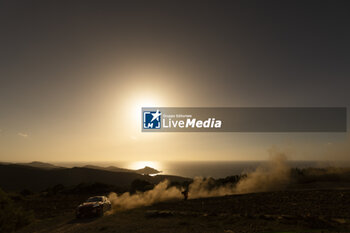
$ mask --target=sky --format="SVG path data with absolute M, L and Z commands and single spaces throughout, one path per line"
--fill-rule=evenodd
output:
M 152 161 L 171 160 L 264 160 L 273 147 L 288 154 L 291 160 L 338 160 L 350 158 L 348 133 L 141 133 L 140 114 L 141 106 L 183 107 L 349 107 L 350 103 L 350 29 L 349 3 L 344 1 L 142 1 L 0 1 L 0 161 L 126 161 L 148 160 Z

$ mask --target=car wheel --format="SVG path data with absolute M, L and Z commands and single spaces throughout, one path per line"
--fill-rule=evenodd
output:
M 97 214 L 99 217 L 103 216 L 104 210 L 103 212 L 103 208 L 100 208 L 97 212 Z

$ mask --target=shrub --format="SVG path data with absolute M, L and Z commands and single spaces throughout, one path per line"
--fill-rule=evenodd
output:
M 154 188 L 154 185 L 149 182 L 145 180 L 137 179 L 136 179 L 132 182 L 131 186 L 131 190 L 129 190 L 133 193 L 139 191 L 144 192 L 148 190 L 150 190 Z
M 32 212 L 28 212 L 23 210 L 22 208 L 18 206 L 9 198 L 8 194 L 3 191 L 0 188 L 0 232 L 12 232 L 24 226 L 29 224 L 34 219 L 33 214 Z

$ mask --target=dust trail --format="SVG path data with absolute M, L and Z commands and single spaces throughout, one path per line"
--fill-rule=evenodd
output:
M 109 198 L 112 204 L 112 212 L 140 207 L 143 206 L 147 206 L 151 205 L 155 203 L 169 200 L 174 199 L 181 199 L 182 197 L 181 191 L 177 187 L 172 187 L 168 188 L 169 184 L 169 180 L 165 180 L 157 185 L 151 190 L 142 193 L 142 192 L 130 195 L 129 191 L 118 196 L 116 193 L 110 193 Z
M 290 181 L 290 169 L 287 163 L 287 158 L 283 153 L 279 152 L 271 151 L 270 158 L 268 162 L 257 167 L 255 171 L 247 174 L 246 178 L 241 179 L 236 185 L 231 184 L 223 185 L 216 187 L 213 179 L 195 178 L 193 182 L 189 187 L 189 198 L 195 198 L 208 197 L 229 195 L 246 193 L 259 192 L 280 190 L 284 188 Z
M 230 184 L 218 186 L 215 186 L 215 182 L 212 178 L 208 178 L 196 177 L 189 187 L 189 199 L 218 196 L 230 195 L 235 194 L 235 189 L 234 185 Z
M 273 191 L 282 189 L 290 182 L 290 169 L 286 162 L 286 156 L 282 153 L 274 153 L 270 156 L 270 160 L 265 164 L 260 165 L 255 171 L 248 173 L 246 177 L 240 180 L 237 184 L 217 185 L 215 184 L 215 180 L 211 178 L 195 178 L 188 188 L 188 193 L 189 199 L 237 194 L 256 192 Z M 173 199 L 182 199 L 183 196 L 180 189 L 176 187 L 169 187 L 169 181 L 165 180 L 157 185 L 150 191 L 136 193 L 131 195 L 129 192 L 119 195 L 112 193 L 108 196 L 112 204 L 112 210 L 110 213 L 121 210 L 125 210 L 144 206 L 148 206 L 158 202 L 161 202 Z
M 253 173 L 248 174 L 247 178 L 240 180 L 236 186 L 236 193 L 247 193 L 256 192 L 273 191 L 282 189 L 286 187 L 290 181 L 290 169 L 288 165 L 287 166 L 287 161 L 286 156 L 282 153 L 275 153 L 270 156 L 270 160 L 265 166 L 263 165 L 259 166 Z

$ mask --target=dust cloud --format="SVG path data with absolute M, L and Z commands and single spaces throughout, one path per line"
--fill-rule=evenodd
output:
M 260 166 L 253 172 L 248 174 L 247 178 L 240 180 L 236 186 L 235 190 L 237 194 L 256 192 L 274 191 L 283 189 L 290 181 L 290 169 L 287 164 L 287 160 L 286 156 L 282 153 L 275 153 L 270 156 L 270 159 L 268 163 Z
M 189 199 L 191 199 L 207 197 L 222 196 L 235 194 L 235 186 L 231 184 L 223 185 L 216 187 L 214 182 L 215 182 L 212 178 L 208 178 L 196 177 L 190 185 L 189 188 Z
M 273 153 L 268 162 L 261 165 L 254 171 L 248 174 L 235 185 L 231 184 L 217 186 L 214 179 L 210 178 L 203 178 L 199 177 L 195 178 L 188 188 L 188 198 L 190 199 L 238 194 L 257 192 L 273 191 L 282 189 L 290 182 L 290 169 L 287 163 L 286 156 L 282 153 Z M 148 206 L 158 202 L 160 202 L 177 199 L 183 199 L 182 190 L 175 186 L 171 187 L 169 186 L 170 182 L 166 180 L 157 185 L 151 190 L 144 192 L 138 192 L 134 194 L 127 192 L 120 195 L 114 193 L 110 193 L 109 198 L 112 204 L 112 209 L 111 213 L 121 210 L 131 209 L 143 206 Z
M 242 179 L 235 185 L 232 184 L 222 185 L 218 187 L 215 187 L 213 179 L 195 178 L 193 182 L 189 187 L 189 198 L 199 198 L 204 197 L 223 196 L 228 195 L 248 193 L 257 192 L 274 191 L 283 189 L 287 186 L 290 181 L 290 169 L 287 163 L 287 159 L 284 153 L 278 152 L 271 152 L 270 158 L 268 162 L 257 167 L 255 171 L 248 173 L 246 177 Z
M 182 197 L 181 191 L 177 187 L 172 187 L 168 188 L 169 186 L 169 182 L 170 181 L 166 180 L 156 185 L 153 189 L 145 192 L 139 192 L 132 195 L 128 192 L 118 195 L 115 193 L 110 193 L 109 198 L 112 204 L 112 212 L 120 210 L 124 210 L 131 209 L 143 206 L 147 206 L 151 205 L 155 203 L 169 200 L 174 199 L 181 199 Z

